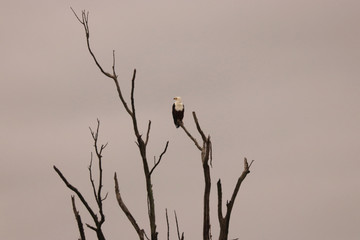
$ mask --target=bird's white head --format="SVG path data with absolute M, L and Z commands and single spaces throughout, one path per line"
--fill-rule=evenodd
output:
M 176 103 L 182 103 L 182 101 L 181 97 L 178 96 L 173 98 L 174 99 Z

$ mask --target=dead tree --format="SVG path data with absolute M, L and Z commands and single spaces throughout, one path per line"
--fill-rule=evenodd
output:
M 136 138 L 136 142 L 141 156 L 142 161 L 146 185 L 148 206 L 148 213 L 150 225 L 151 236 L 151 240 L 157 240 L 158 236 L 158 233 L 156 229 L 156 223 L 155 204 L 153 191 L 152 186 L 151 175 L 155 168 L 157 167 L 161 160 L 162 155 L 166 152 L 169 142 L 167 142 L 165 148 L 158 161 L 150 170 L 147 159 L 147 154 L 146 150 L 149 139 L 149 135 L 151 126 L 151 121 L 148 122 L 147 135 L 146 133 L 145 141 L 139 131 L 137 122 L 135 106 L 134 97 L 135 83 L 136 73 L 136 69 L 134 69 L 133 73 L 130 99 L 131 103 L 131 107 L 129 107 L 123 96 L 115 69 L 115 53 L 113 50 L 113 58 L 112 73 L 106 72 L 98 61 L 92 50 L 90 46 L 90 35 L 88 21 L 88 13 L 82 10 L 81 20 L 73 10 L 75 15 L 84 28 L 86 37 L 86 41 L 89 53 L 90 53 L 96 65 L 103 74 L 114 81 L 119 97 L 124 108 L 131 118 L 134 132 Z M 120 195 L 119 191 L 115 194 Z M 140 234 L 139 236 L 140 240 L 141 238 Z
M 135 137 L 143 167 L 146 187 L 148 212 L 150 232 L 150 239 L 146 234 L 143 228 L 139 226 L 135 218 L 126 205 L 120 193 L 120 189 L 116 173 L 114 174 L 115 190 L 116 198 L 119 206 L 126 216 L 136 232 L 140 240 L 148 239 L 157 240 L 158 236 L 156 221 L 155 203 L 152 185 L 152 174 L 161 161 L 168 148 L 169 141 L 166 142 L 165 147 L 158 159 L 151 168 L 148 163 L 147 156 L 147 147 L 149 139 L 151 126 L 151 120 L 148 124 L 145 137 L 139 131 L 136 114 L 134 96 L 136 73 L 136 69 L 134 69 L 131 82 L 130 103 L 130 107 L 124 98 L 122 92 L 115 69 L 115 52 L 113 51 L 112 56 L 113 60 L 110 72 L 106 71 L 99 62 L 91 48 L 90 43 L 90 34 L 88 22 L 88 12 L 82 11 L 81 18 L 71 9 L 79 22 L 83 27 L 85 32 L 87 48 L 97 67 L 101 73 L 114 82 L 120 101 L 131 120 Z M 105 221 L 102 202 L 107 198 L 102 196 L 102 152 L 108 144 L 98 146 L 98 138 L 100 122 L 99 119 L 96 132 L 90 130 L 94 143 L 95 153 L 98 160 L 99 181 L 97 187 L 92 176 L 92 155 L 90 160 L 89 172 L 91 185 L 98 209 L 95 211 L 91 208 L 79 190 L 69 183 L 60 170 L 54 166 L 54 169 L 69 189 L 73 191 L 78 197 L 89 213 L 93 220 L 95 225 L 86 224 L 87 227 L 95 231 L 99 240 L 106 240 L 102 231 L 102 225 Z M 211 240 L 210 201 L 211 182 L 212 152 L 212 145 L 210 135 L 205 135 L 201 128 L 195 112 L 192 112 L 193 117 L 197 130 L 201 136 L 202 142 L 201 146 L 185 127 L 184 123 L 180 121 L 179 124 L 201 153 L 201 158 L 205 184 L 203 202 L 204 206 L 203 211 L 203 240 Z M 217 183 L 218 197 L 218 218 L 220 226 L 219 240 L 228 240 L 230 218 L 234 203 L 241 184 L 248 174 L 252 161 L 249 165 L 245 157 L 244 164 L 244 169 L 237 182 L 230 201 L 226 204 L 227 210 L 224 217 L 222 210 L 222 188 L 220 178 Z M 75 199 L 72 195 L 72 206 L 80 234 L 80 240 L 85 240 L 85 234 L 81 218 L 75 204 Z M 184 233 L 180 234 L 176 212 L 174 212 L 176 222 L 177 236 L 179 240 L 184 240 Z M 167 235 L 167 239 L 169 239 L 169 224 L 167 211 L 166 209 Z
M 210 214 L 210 201 L 211 181 L 210 166 L 212 166 L 212 145 L 210 135 L 206 136 L 201 128 L 195 112 L 192 112 L 193 118 L 197 129 L 202 139 L 202 147 L 196 140 L 185 127 L 184 123 L 180 121 L 179 124 L 201 153 L 201 158 L 203 169 L 205 185 L 204 190 L 204 198 L 203 221 L 203 240 L 208 240 L 212 239 L 211 233 Z M 222 209 L 222 195 L 221 180 L 219 179 L 217 184 L 218 192 L 218 216 L 220 228 L 219 240 L 227 240 L 231 213 L 234 203 L 236 197 L 242 182 L 250 171 L 249 169 L 253 161 L 249 165 L 246 158 L 244 160 L 244 169 L 241 175 L 238 180 L 232 195 L 230 202 L 227 202 L 227 211 L 225 216 L 223 216 Z

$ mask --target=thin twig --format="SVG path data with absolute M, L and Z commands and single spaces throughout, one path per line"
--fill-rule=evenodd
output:
M 76 13 L 73 9 L 74 8 L 70 7 L 72 11 L 78 20 L 81 24 L 83 24 L 85 23 L 81 20 L 80 19 Z
M 86 224 L 86 226 L 96 232 L 97 232 L 97 228 L 92 226 L 88 224 Z
M 117 78 L 117 75 L 115 69 L 115 50 L 113 50 L 113 66 L 112 64 L 113 76 L 115 78 Z
M 161 160 L 163 155 L 164 155 L 167 150 L 169 142 L 168 140 L 165 147 L 165 148 L 161 154 L 158 161 L 157 161 L 151 170 L 149 174 L 151 175 L 154 170 L 159 164 Z
M 248 167 L 249 170 L 251 166 L 254 161 L 255 160 L 252 160 Z

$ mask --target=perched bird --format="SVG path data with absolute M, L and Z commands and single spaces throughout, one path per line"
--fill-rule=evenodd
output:
M 182 120 L 184 116 L 184 104 L 182 102 L 181 97 L 174 97 L 175 102 L 174 103 L 172 107 L 172 113 L 174 121 L 176 128 L 177 128 L 181 125 L 178 123 L 182 122 Z

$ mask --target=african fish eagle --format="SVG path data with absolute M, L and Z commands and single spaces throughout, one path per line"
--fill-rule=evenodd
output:
M 175 102 L 174 103 L 172 107 L 172 113 L 174 121 L 174 123 L 177 129 L 180 125 L 179 124 L 180 121 L 181 123 L 184 116 L 184 104 L 182 102 L 181 97 L 174 97 Z

